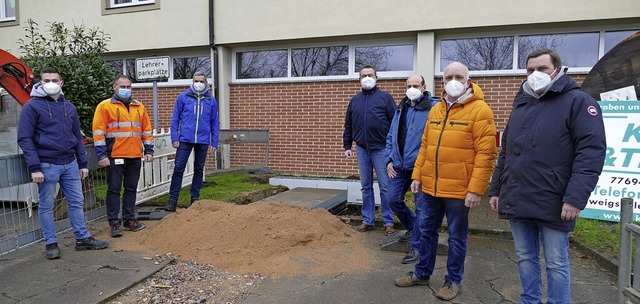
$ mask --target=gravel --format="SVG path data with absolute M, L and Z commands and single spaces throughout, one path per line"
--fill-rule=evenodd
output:
M 169 254 L 165 256 L 156 256 L 156 260 L 169 259 L 173 260 L 165 268 L 138 284 L 132 287 L 108 303 L 115 304 L 154 303 L 239 303 L 250 291 L 258 286 L 263 281 L 264 277 L 257 273 L 237 274 L 210 265 L 200 264 L 194 261 L 180 262 Z

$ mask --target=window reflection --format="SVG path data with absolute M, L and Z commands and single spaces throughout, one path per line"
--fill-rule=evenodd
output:
M 201 72 L 205 74 L 207 78 L 211 78 L 211 64 L 210 57 L 206 56 L 202 56 L 198 57 L 193 57 L 173 58 L 173 80 L 182 79 L 192 79 L 194 72 Z
M 320 47 L 310 48 L 292 49 L 292 64 L 291 75 L 292 77 L 315 76 L 323 76 L 344 75 L 348 75 L 348 46 L 336 46 L 332 47 Z
M 266 78 L 283 77 L 287 77 L 287 62 L 288 50 L 274 50 L 272 51 L 262 51 L 240 52 L 237 53 L 236 75 L 237 79 Z
M 591 67 L 598 61 L 598 49 L 599 33 L 576 33 L 572 34 L 559 34 L 543 35 L 521 36 L 518 45 L 518 68 L 522 69 L 526 69 L 526 59 L 529 53 L 541 48 L 548 48 L 555 51 L 559 55 L 562 60 L 562 65 L 573 67 Z
M 604 53 L 606 54 L 607 53 L 614 47 L 619 43 L 628 37 L 639 31 L 636 30 L 631 30 L 627 31 L 618 31 L 606 32 L 605 35 L 604 39 L 605 45 Z
M 414 45 L 399 45 L 397 46 L 385 46 L 363 47 L 355 47 L 355 70 L 356 72 L 361 70 L 363 66 L 368 65 L 374 66 L 378 72 L 385 71 L 413 71 L 414 53 Z
M 513 37 L 487 37 L 483 38 L 460 39 L 450 40 L 443 40 L 441 50 L 441 72 L 450 63 L 454 61 L 458 61 L 466 65 L 472 71 L 512 69 L 513 63 L 513 55 L 514 43 Z

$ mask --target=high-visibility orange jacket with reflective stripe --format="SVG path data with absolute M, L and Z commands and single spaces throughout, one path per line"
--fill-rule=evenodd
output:
M 93 125 L 93 137 L 95 150 L 99 160 L 105 157 L 116 158 L 141 158 L 145 154 L 153 154 L 153 139 L 152 126 L 148 115 L 146 109 L 143 104 L 135 100 L 131 101 L 128 108 L 119 100 L 113 97 L 99 103 L 94 114 Z

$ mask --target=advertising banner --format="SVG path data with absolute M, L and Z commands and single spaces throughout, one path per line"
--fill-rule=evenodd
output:
M 634 221 L 640 221 L 640 101 L 599 101 L 603 114 L 607 144 L 607 149 L 603 171 L 595 188 L 590 197 L 586 207 L 581 213 L 580 217 L 612 221 L 620 221 L 620 200 L 625 197 L 632 198 L 634 202 Z

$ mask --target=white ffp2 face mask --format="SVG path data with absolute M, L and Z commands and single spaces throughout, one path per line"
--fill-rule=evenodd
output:
M 537 94 L 544 92 L 547 87 L 551 82 L 552 80 L 549 74 L 547 74 L 543 72 L 537 71 L 532 72 L 527 78 L 527 85 Z
M 376 81 L 374 78 L 370 77 L 366 76 L 368 77 L 364 77 L 361 81 L 361 85 L 364 90 L 369 90 L 376 86 Z
M 204 83 L 198 82 L 194 82 L 193 85 L 194 89 L 199 92 L 203 91 L 205 89 L 206 85 Z
M 463 94 L 465 90 L 465 86 L 463 83 L 456 80 L 451 80 L 445 84 L 445 90 L 448 96 L 455 98 L 459 97 Z
M 53 96 L 57 94 L 61 91 L 61 86 L 58 84 L 53 82 L 49 82 L 42 85 L 43 89 L 48 95 Z
M 408 99 L 412 101 L 416 100 L 422 96 L 422 91 L 421 91 L 418 89 L 413 87 L 406 89 L 406 95 Z

